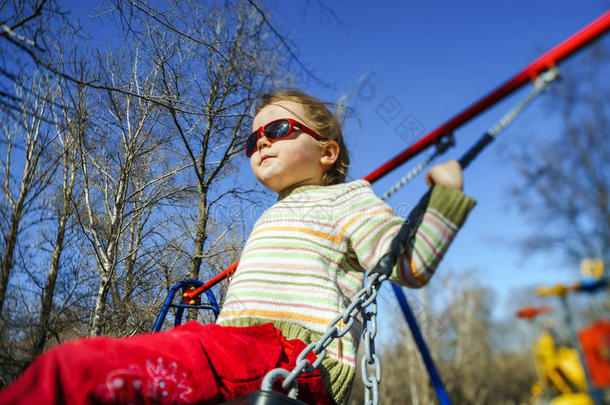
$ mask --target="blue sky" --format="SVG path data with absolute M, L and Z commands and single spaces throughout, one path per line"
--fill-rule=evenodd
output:
M 354 179 L 363 177 L 410 145 L 414 139 L 405 139 L 395 132 L 396 124 L 408 116 L 415 117 L 425 129 L 422 135 L 438 126 L 507 80 L 536 58 L 608 10 L 608 4 L 600 1 L 484 1 L 462 2 L 337 1 L 328 3 L 340 21 L 319 9 L 314 2 L 287 2 L 277 0 L 272 22 L 289 34 L 301 59 L 328 87 L 309 79 L 301 88 L 326 101 L 335 101 L 340 95 L 351 93 L 365 76 L 376 89 L 375 97 L 355 97 L 355 106 L 361 125 L 348 124 L 346 130 L 353 166 L 351 175 Z M 494 316 L 505 317 L 511 294 L 515 289 L 539 284 L 575 281 L 579 275 L 579 267 L 568 266 L 552 255 L 543 255 L 527 258 L 511 244 L 532 229 L 515 208 L 508 192 L 517 174 L 505 151 L 519 139 L 530 136 L 541 137 L 553 136 L 553 118 L 537 99 L 465 173 L 465 192 L 477 199 L 478 204 L 440 266 L 439 272 L 473 272 L 482 284 L 493 289 L 496 296 Z M 527 87 L 456 131 L 457 146 L 448 152 L 447 158 L 456 158 L 528 92 Z M 422 175 L 389 200 L 390 205 L 401 208 L 406 204 L 415 204 L 426 188 Z M 380 196 L 417 162 L 411 161 L 373 185 Z M 375 111 L 390 96 L 403 108 L 395 121 L 387 122 Z M 578 63 L 577 56 L 565 64 Z

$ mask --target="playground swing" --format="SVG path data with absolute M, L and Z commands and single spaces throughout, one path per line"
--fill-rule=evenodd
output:
M 408 242 L 415 233 L 421 220 L 422 212 L 416 207 L 409 215 L 391 244 L 390 251 L 385 254 L 370 273 L 367 280 L 367 286 L 357 293 L 345 312 L 330 322 L 325 333 L 318 341 L 311 344 L 301 353 L 292 372 L 282 369 L 271 370 L 265 377 L 262 384 L 262 391 L 271 391 L 274 381 L 279 378 L 284 378 L 282 388 L 289 391 L 288 396 L 296 399 L 297 389 L 296 379 L 303 371 L 308 372 L 318 367 L 326 353 L 325 349 L 331 344 L 332 340 L 346 334 L 353 324 L 357 315 L 361 314 L 363 321 L 363 340 L 365 347 L 365 353 L 361 362 L 362 381 L 365 387 L 365 404 L 378 404 L 378 388 L 381 378 L 381 363 L 375 352 L 376 318 L 377 310 L 376 297 L 381 283 L 388 279 L 399 256 L 406 249 Z M 553 81 L 558 77 L 556 69 L 552 69 L 543 73 L 536 81 L 533 89 L 523 101 L 508 113 L 458 160 L 464 170 L 483 149 L 491 143 L 499 133 L 515 120 L 525 107 Z M 392 284 L 393 290 L 402 309 L 424 361 L 440 403 L 449 404 L 449 400 L 414 317 L 402 290 L 399 286 Z M 436 158 L 448 150 L 453 143 L 452 137 L 447 141 L 438 143 L 436 151 L 421 164 L 416 167 L 391 188 L 381 199 L 385 200 L 414 177 Z M 305 357 L 311 350 L 319 358 L 310 366 Z M 368 368 L 376 370 L 374 375 L 368 375 Z M 336 325 L 342 321 L 345 326 L 340 330 Z
M 319 340 L 308 345 L 298 356 L 295 368 L 291 371 L 279 368 L 269 371 L 262 382 L 261 390 L 225 403 L 234 405 L 249 404 L 304 404 L 296 399 L 298 395 L 297 379 L 302 372 L 311 372 L 320 365 L 326 354 L 326 349 L 334 340 L 347 334 L 360 314 L 363 321 L 363 340 L 366 352 L 361 362 L 362 380 L 366 390 L 365 404 L 378 404 L 378 388 L 381 378 L 381 361 L 375 353 L 376 319 L 377 309 L 376 298 L 382 282 L 388 279 L 399 255 L 405 250 L 408 242 L 417 229 L 422 214 L 416 207 L 411 213 L 392 242 L 390 250 L 380 260 L 368 276 L 366 287 L 359 291 L 345 311 L 330 322 L 325 332 Z M 175 326 L 179 326 L 185 308 L 212 310 L 215 319 L 220 311 L 210 288 L 225 279 L 229 280 L 238 265 L 235 264 L 206 283 L 195 280 L 186 280 L 172 287 L 156 321 L 153 332 L 159 331 L 170 307 L 176 307 Z M 558 77 L 555 68 L 543 73 L 535 82 L 534 88 L 526 98 L 508 113 L 458 160 L 462 168 L 466 168 L 483 149 L 524 110 L 526 106 L 554 80 Z M 391 284 L 421 353 L 441 404 L 450 404 L 449 400 L 413 315 L 401 288 Z M 453 137 L 438 142 L 434 153 L 413 169 L 382 196 L 382 200 L 386 200 L 420 172 L 436 158 L 446 152 L 454 144 Z M 282 388 L 288 391 L 288 397 L 272 391 L 273 383 L 283 377 Z M 318 358 L 311 366 L 305 358 L 312 350 Z M 176 292 L 182 288 L 182 303 L 172 304 Z M 205 292 L 210 303 L 202 304 L 200 295 Z M 373 375 L 368 374 L 369 367 L 375 371 Z M 342 323 L 342 328 L 336 327 Z
M 361 364 L 366 404 L 378 404 L 378 388 L 381 378 L 381 363 L 374 350 L 374 341 L 376 333 L 377 294 L 381 283 L 387 279 L 400 253 L 405 250 L 407 242 L 417 229 L 419 214 L 417 206 L 411 213 L 392 242 L 390 251 L 385 254 L 369 274 L 365 288 L 358 292 L 344 313 L 333 319 L 320 339 L 308 345 L 298 357 L 294 370 L 272 369 L 263 379 L 261 390 L 226 403 L 235 405 L 250 404 L 264 405 L 279 404 L 304 404 L 297 400 L 298 391 L 296 379 L 303 371 L 308 372 L 319 366 L 326 354 L 326 349 L 334 339 L 347 334 L 359 313 L 363 321 L 363 341 L 366 351 Z M 438 148 L 430 157 L 397 183 L 382 199 L 386 199 L 423 169 L 430 162 L 445 151 L 453 144 L 452 137 L 453 131 L 509 94 L 521 87 L 533 78 L 537 77 L 533 90 L 522 102 L 507 114 L 458 160 L 465 169 L 481 151 L 494 140 L 497 135 L 543 90 L 558 76 L 554 66 L 610 29 L 610 11 L 599 18 L 539 58 L 510 80 L 423 138 L 364 178 L 371 183 L 378 179 L 430 146 L 436 144 Z M 177 307 L 174 324 L 179 325 L 184 308 L 199 308 L 210 309 L 217 315 L 218 307 L 212 294 L 207 294 L 210 288 L 224 279 L 230 279 L 238 263 L 236 263 L 204 284 L 196 280 L 188 280 L 172 288 L 162 311 L 155 324 L 155 331 L 159 330 L 169 307 Z M 440 404 L 451 404 L 403 293 L 400 287 L 392 285 L 425 363 Z M 273 382 L 283 377 L 282 388 L 288 391 L 288 396 L 272 391 Z M 171 304 L 174 295 L 181 287 L 183 296 L 181 304 Z M 311 366 L 305 356 L 312 351 L 318 357 Z M 210 304 L 201 304 L 199 297 L 205 291 Z M 368 368 L 374 369 L 374 375 L 368 375 Z M 340 329 L 336 326 L 341 321 L 344 326 Z

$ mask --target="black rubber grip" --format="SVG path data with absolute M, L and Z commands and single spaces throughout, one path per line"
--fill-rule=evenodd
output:
M 483 149 L 494 140 L 494 137 L 489 134 L 490 133 L 485 133 L 477 142 L 477 143 L 470 148 L 459 160 L 460 166 L 461 164 L 462 169 L 466 168 Z

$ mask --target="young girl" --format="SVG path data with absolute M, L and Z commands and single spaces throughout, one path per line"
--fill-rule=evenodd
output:
M 375 196 L 368 182 L 361 180 L 344 183 L 349 161 L 339 122 L 321 102 L 300 92 L 286 91 L 262 96 L 256 110 L 252 134 L 247 138 L 245 149 L 255 176 L 263 185 L 278 194 L 278 201 L 257 220 L 243 250 L 239 266 L 231 283 L 217 324 L 206 325 L 190 322 L 167 332 L 124 338 L 88 338 L 61 345 L 44 354 L 11 386 L 0 395 L 0 403 L 218 403 L 258 389 L 266 372 L 277 367 L 292 369 L 299 353 L 323 334 L 330 321 L 344 311 L 356 292 L 363 287 L 364 271 L 372 268 L 386 251 L 404 220 L 395 216 L 389 206 Z M 462 175 L 458 162 L 451 161 L 432 168 L 425 179 L 432 188 L 425 202 L 427 206 L 417 233 L 393 270 L 392 280 L 411 287 L 420 287 L 426 284 L 475 201 L 462 194 Z M 299 400 L 315 404 L 346 403 L 351 389 L 360 329 L 357 325 L 349 334 L 331 344 L 320 369 L 299 378 Z

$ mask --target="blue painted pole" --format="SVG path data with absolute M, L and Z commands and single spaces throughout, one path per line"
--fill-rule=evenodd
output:
M 216 321 L 220 311 L 219 305 L 215 299 L 215 297 L 211 290 L 206 290 L 206 294 L 208 298 L 209 304 L 211 307 L 212 311 L 214 315 L 214 320 Z
M 428 349 L 417 323 L 414 315 L 408 304 L 406 297 L 401 287 L 393 283 L 390 283 L 413 336 L 416 344 L 422 356 L 432 384 L 435 390 L 440 405 L 451 405 L 449 397 L 445 389 L 439 374 L 431 357 Z
M 212 310 L 215 321 L 220 311 L 219 306 L 211 290 L 205 291 L 207 297 L 210 305 L 205 304 L 201 305 L 172 304 L 172 302 L 177 290 L 186 286 L 191 286 L 191 285 L 199 287 L 203 285 L 204 283 L 198 280 L 185 280 L 175 285 L 171 288 L 159 314 L 155 322 L 152 332 L 159 332 L 162 326 L 168 311 L 170 307 L 176 307 L 176 310 L 174 326 L 181 325 L 183 313 L 185 308 L 208 309 Z
M 170 290 L 167 297 L 157 318 L 154 326 L 152 332 L 158 332 L 160 331 L 167 313 L 172 303 L 172 301 L 176 291 L 184 284 L 180 283 L 173 286 Z

